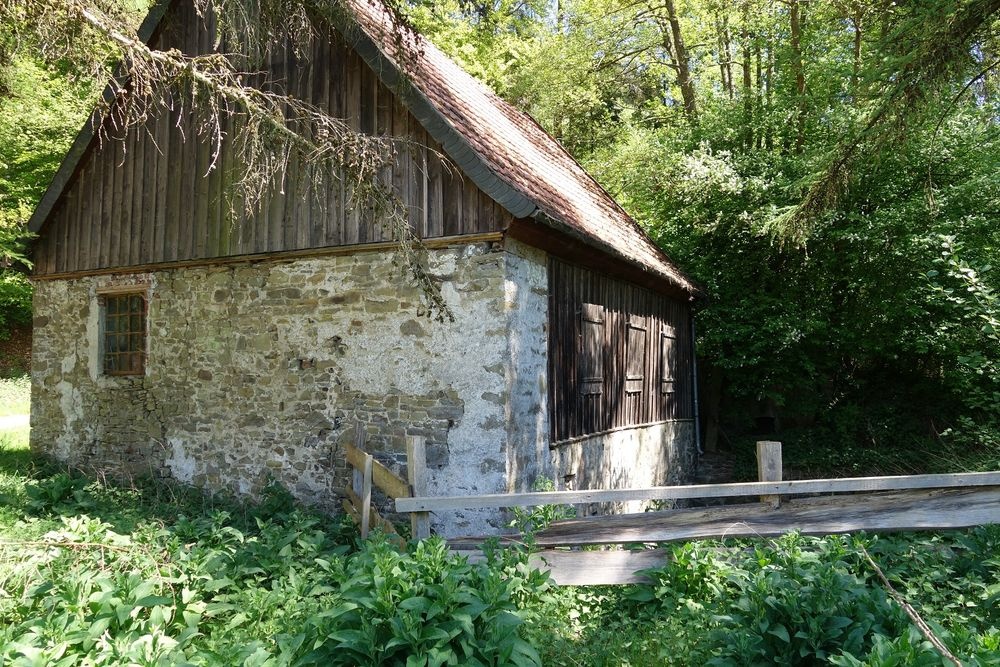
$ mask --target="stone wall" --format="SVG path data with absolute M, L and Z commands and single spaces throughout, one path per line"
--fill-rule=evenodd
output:
M 509 492 L 530 492 L 538 478 L 554 478 L 549 449 L 550 440 L 548 390 L 548 256 L 538 249 L 513 241 L 507 241 L 507 277 L 505 287 L 505 301 L 508 317 L 510 351 L 508 360 L 507 379 L 508 396 L 506 421 L 508 432 L 507 480 Z
M 697 461 L 693 421 L 682 420 L 620 430 L 559 444 L 552 451 L 552 463 L 561 489 L 633 488 L 690 483 L 694 477 Z M 640 512 L 646 510 L 645 503 L 638 501 L 608 506 L 588 508 L 587 513 L 608 512 Z
M 673 422 L 583 439 L 550 449 L 548 394 L 548 264 L 544 252 L 508 239 L 504 249 L 483 243 L 429 252 L 428 262 L 457 321 L 441 324 L 425 316 L 420 294 L 392 263 L 392 254 L 373 252 L 302 259 L 163 270 L 145 274 L 38 281 L 35 293 L 31 447 L 74 465 L 106 472 L 170 477 L 201 487 L 253 496 L 274 479 L 303 501 L 334 511 L 350 478 L 343 450 L 360 426 L 366 432 L 366 450 L 404 475 L 406 434 L 426 436 L 430 495 L 466 495 L 528 491 L 540 477 L 554 480 L 559 488 L 609 488 L 686 482 L 695 464 L 691 422 Z M 130 285 L 148 292 L 148 361 L 144 377 L 105 377 L 100 366 L 100 292 Z M 456 511 L 436 516 L 434 529 L 447 535 L 492 533 L 505 526 L 504 514 L 493 511 Z
M 505 255 L 486 243 L 430 252 L 429 263 L 457 320 L 441 324 L 424 316 L 421 296 L 385 253 L 371 252 L 279 262 L 165 270 L 141 275 L 37 282 L 35 294 L 35 354 L 33 360 L 32 448 L 73 464 L 120 473 L 168 476 L 202 487 L 253 495 L 273 478 L 306 502 L 334 509 L 349 476 L 342 450 L 360 424 L 368 434 L 368 449 L 398 469 L 405 461 L 404 435 L 426 435 L 431 494 L 475 494 L 507 491 L 506 415 L 508 332 L 505 301 Z M 147 374 L 137 378 L 108 377 L 100 371 L 98 292 L 119 283 L 131 283 L 149 290 Z M 496 516 L 475 514 L 448 518 L 451 531 L 488 531 L 496 529 Z

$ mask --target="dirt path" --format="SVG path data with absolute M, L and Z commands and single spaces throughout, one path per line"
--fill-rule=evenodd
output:
M 19 415 L 0 416 L 0 430 L 12 429 L 25 427 L 29 425 L 29 414 L 23 414 Z

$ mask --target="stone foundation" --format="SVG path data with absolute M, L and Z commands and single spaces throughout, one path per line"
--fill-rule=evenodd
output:
M 552 451 L 552 462 L 560 489 L 617 489 L 686 484 L 692 481 L 697 466 L 697 452 L 694 440 L 694 421 L 685 420 L 667 422 L 640 427 L 619 430 L 559 444 Z M 649 504 L 641 501 L 583 508 L 585 514 L 636 512 L 643 512 Z

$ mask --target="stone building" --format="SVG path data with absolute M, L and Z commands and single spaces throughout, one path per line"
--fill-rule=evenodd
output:
M 343 24 L 300 56 L 290 47 L 268 54 L 264 85 L 278 85 L 348 121 L 358 130 L 409 138 L 419 149 L 401 155 L 390 175 L 426 248 L 426 264 L 456 318 L 443 324 L 426 317 L 420 292 L 393 263 L 392 243 L 364 211 L 351 210 L 342 184 L 316 196 L 293 170 L 256 216 L 233 216 L 224 204 L 227 152 L 221 154 L 222 167 L 204 176 L 212 156 L 180 110 L 153 120 L 121 141 L 97 141 L 87 123 L 29 223 L 34 232 L 35 298 L 31 443 L 33 449 L 86 468 L 169 477 L 199 486 L 251 495 L 275 479 L 304 501 L 333 508 L 349 477 L 342 447 L 363 427 L 369 451 L 391 466 L 405 466 L 404 435 L 426 435 L 430 494 L 461 495 L 528 490 L 539 477 L 565 488 L 644 486 L 683 481 L 692 469 L 696 448 L 690 307 L 697 290 L 598 184 L 534 121 L 497 97 L 419 36 L 404 77 L 392 57 L 399 41 L 389 15 L 369 0 L 349 0 Z M 155 7 L 140 35 L 157 47 L 204 54 L 215 44 L 213 22 L 197 17 L 190 0 L 166 0 Z M 435 518 L 446 533 L 497 529 L 496 516 L 458 513 Z

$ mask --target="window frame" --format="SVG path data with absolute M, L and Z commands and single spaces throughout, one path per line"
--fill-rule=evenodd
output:
M 136 285 L 124 286 L 99 290 L 97 294 L 98 305 L 100 310 L 98 351 L 102 375 L 106 377 L 125 378 L 145 377 L 147 367 L 149 338 L 149 327 L 148 322 L 149 306 L 148 287 Z M 137 297 L 141 300 L 138 310 L 133 301 Z M 110 349 L 119 347 L 123 340 L 125 344 L 125 349 Z M 125 360 L 125 367 L 120 367 L 120 360 Z M 136 321 L 140 324 L 138 328 L 133 328 Z M 120 309 L 124 305 L 124 310 Z

